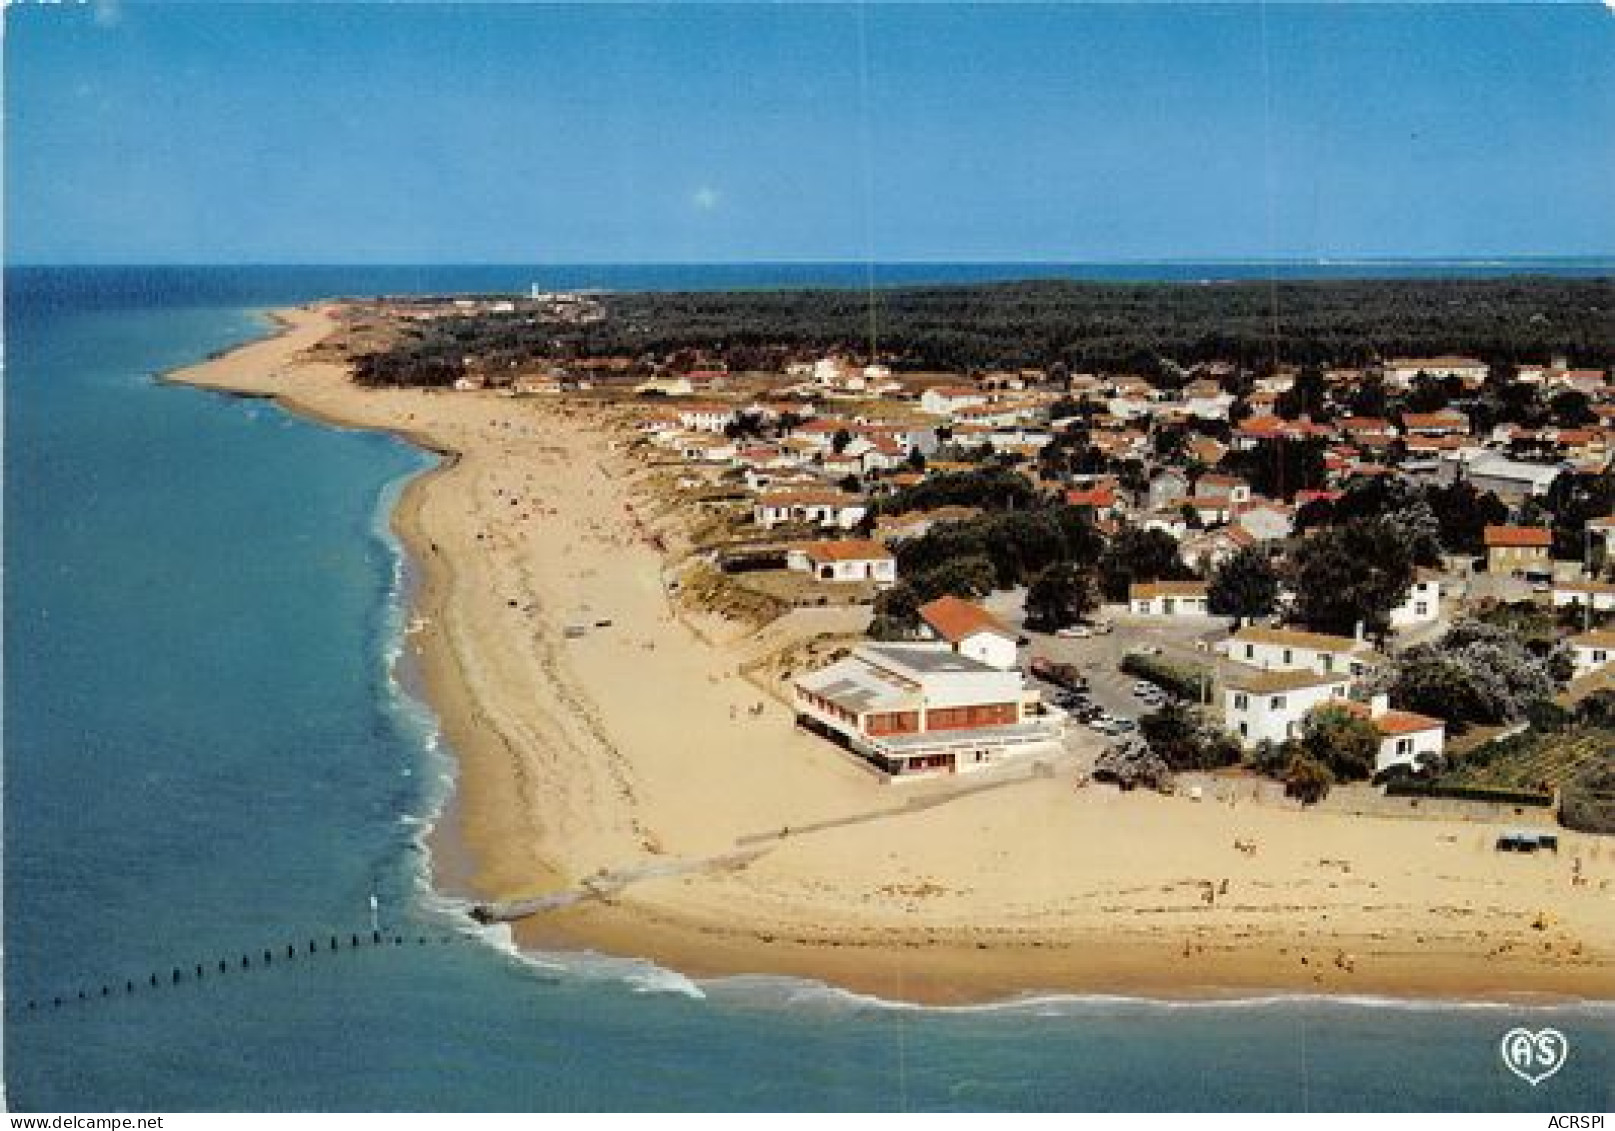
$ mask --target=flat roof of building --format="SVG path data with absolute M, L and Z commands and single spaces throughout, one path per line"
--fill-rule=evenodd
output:
M 917 707 L 920 699 L 913 691 L 881 677 L 878 671 L 856 657 L 847 657 L 819 671 L 800 677 L 796 682 L 798 687 L 819 696 L 852 713 Z
M 920 643 L 916 644 L 885 643 L 860 645 L 855 655 L 867 656 L 871 661 L 922 675 L 933 674 L 958 674 L 981 673 L 1001 675 L 1001 671 L 957 652 L 945 645 Z

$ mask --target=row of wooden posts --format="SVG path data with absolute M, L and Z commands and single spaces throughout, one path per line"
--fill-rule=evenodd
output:
M 286 944 L 281 958 L 279 948 L 264 948 L 259 958 L 256 951 L 242 953 L 238 959 L 219 959 L 216 964 L 200 963 L 185 967 L 176 966 L 163 973 L 154 972 L 144 979 L 126 979 L 120 988 L 114 983 L 103 983 L 96 989 L 78 989 L 76 993 L 28 1000 L 24 1009 L 33 1012 L 134 994 L 138 991 L 176 986 L 188 981 L 202 982 L 212 970 L 215 977 L 232 972 L 272 967 L 277 960 L 283 963 L 313 956 L 369 947 L 404 947 L 410 940 L 404 935 L 386 935 L 378 929 L 365 934 L 351 933 L 345 941 L 340 935 L 331 935 L 325 944 L 310 938 L 305 951 L 298 944 Z M 433 937 L 420 935 L 414 938 L 418 946 L 437 944 L 448 945 L 463 939 L 460 935 L 445 934 Z

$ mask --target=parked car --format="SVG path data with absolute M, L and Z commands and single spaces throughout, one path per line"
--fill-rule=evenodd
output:
M 1055 636 L 1062 638 L 1087 638 L 1093 635 L 1092 630 L 1085 626 L 1078 625 L 1062 628 L 1056 631 Z

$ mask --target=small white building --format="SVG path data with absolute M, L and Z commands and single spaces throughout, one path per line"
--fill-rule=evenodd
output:
M 1575 667 L 1574 672 L 1576 679 L 1601 669 L 1615 660 L 1615 630 L 1595 630 L 1571 637 L 1565 642 L 1570 646 Z
M 1349 701 L 1339 704 L 1340 708 L 1370 722 L 1381 734 L 1381 745 L 1376 757 L 1375 774 L 1381 773 L 1393 766 L 1405 766 L 1418 772 L 1442 758 L 1444 749 L 1445 721 L 1436 718 L 1390 708 L 1386 695 L 1375 695 L 1369 704 Z
M 1223 678 L 1224 726 L 1248 749 L 1264 741 L 1276 744 L 1299 735 L 1306 716 L 1313 709 L 1327 703 L 1344 702 L 1351 681 L 1346 675 L 1322 675 L 1306 670 L 1266 670 L 1242 667 L 1236 672 Z
M 804 523 L 826 528 L 850 530 L 859 523 L 867 512 L 866 504 L 858 497 L 839 492 L 805 490 L 767 493 L 757 499 L 753 507 L 753 518 L 756 525 L 765 529 L 788 523 Z
M 1233 660 L 1256 668 L 1283 671 L 1309 671 L 1323 675 L 1361 676 L 1372 663 L 1373 650 L 1366 640 L 1290 629 L 1246 626 L 1228 638 L 1219 648 Z
M 1393 628 L 1404 630 L 1434 623 L 1440 619 L 1442 590 L 1440 580 L 1436 575 L 1420 570 L 1403 601 L 1389 611 L 1389 622 Z
M 950 595 L 939 598 L 920 607 L 921 633 L 928 639 L 947 643 L 954 651 L 993 668 L 1003 670 L 1015 668 L 1018 662 L 1018 637 L 982 607 Z
M 987 404 L 989 398 L 985 392 L 970 386 L 940 386 L 927 389 L 920 396 L 920 406 L 923 411 L 941 416 L 950 416 L 960 409 Z
M 1615 582 L 1608 582 L 1584 579 L 1556 582 L 1552 590 L 1552 602 L 1555 608 L 1574 606 L 1590 607 L 1595 612 L 1615 611 Z
M 1236 506 L 1234 524 L 1248 532 L 1257 541 L 1273 541 L 1288 537 L 1293 530 L 1294 510 L 1285 504 L 1263 499 Z
M 999 669 L 965 656 L 944 643 L 862 644 L 847 657 L 793 681 L 798 724 L 846 747 L 895 779 L 979 771 L 1013 756 L 1057 753 L 1061 748 L 1064 715 L 1041 710 L 1040 698 L 1018 669 Z
M 693 403 L 680 406 L 676 409 L 681 426 L 687 430 L 711 433 L 723 433 L 727 427 L 738 419 L 734 406 L 710 403 Z
M 808 573 L 817 580 L 832 582 L 872 582 L 881 587 L 888 587 L 896 582 L 896 558 L 879 543 L 865 540 L 816 541 L 787 549 L 787 568 Z
M 1486 378 L 1488 370 L 1486 363 L 1478 359 L 1455 356 L 1441 356 L 1428 358 L 1393 358 L 1384 363 L 1384 378 L 1387 384 L 1399 388 L 1410 388 L 1421 373 L 1436 379 L 1455 377 L 1466 382 L 1479 382 Z
M 1133 583 L 1129 588 L 1129 608 L 1134 615 L 1171 617 L 1178 616 L 1207 616 L 1209 612 L 1206 581 L 1157 581 L 1146 583 Z
M 650 378 L 635 386 L 634 392 L 641 395 L 676 396 L 687 396 L 694 392 L 694 387 L 686 375 L 658 375 Z

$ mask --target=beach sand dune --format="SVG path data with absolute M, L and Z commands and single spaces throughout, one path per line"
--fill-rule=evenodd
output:
M 1518 994 L 1615 997 L 1615 844 L 1567 832 L 1559 855 L 1519 856 L 1491 851 L 1492 827 L 1458 820 L 1369 818 L 1256 803 L 1230 805 L 1075 787 L 1072 775 L 1013 768 L 994 781 L 884 784 L 829 745 L 798 731 L 782 701 L 742 673 L 765 647 L 737 631 L 695 633 L 664 592 L 665 563 L 640 524 L 656 511 L 603 411 L 570 408 L 550 399 L 355 388 L 338 365 L 301 357 L 336 326 L 331 307 L 282 311 L 283 333 L 172 376 L 175 381 L 274 398 L 332 423 L 397 431 L 449 458 L 409 486 L 393 517 L 423 576 L 412 648 L 460 769 L 454 811 L 438 849 L 440 878 L 493 900 L 585 888 L 592 896 L 572 909 L 520 922 L 517 938 L 532 947 L 587 946 L 650 958 L 691 974 L 790 973 L 911 1000 L 962 1001 L 1051 989 L 1178 996 L 1280 990 L 1502 997 Z

